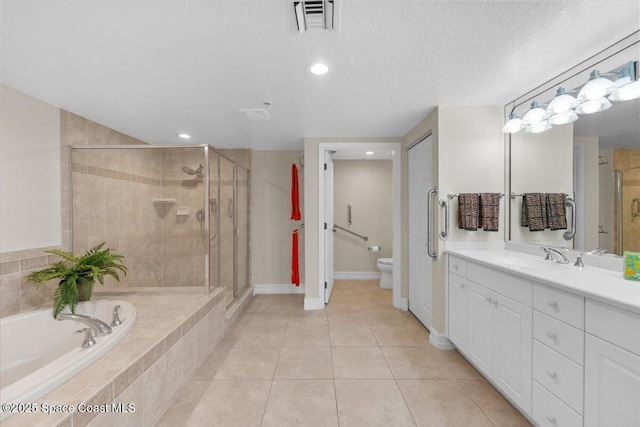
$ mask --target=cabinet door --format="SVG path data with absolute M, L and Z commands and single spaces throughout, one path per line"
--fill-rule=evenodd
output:
M 584 418 L 585 426 L 604 426 L 613 427 L 640 426 L 640 356 L 601 340 L 589 334 L 586 334 L 585 344 L 585 393 Z
M 532 373 L 532 309 L 496 293 L 497 302 L 494 323 L 494 340 L 493 379 L 497 386 L 523 410 L 529 415 L 531 411 Z
M 449 340 L 461 351 L 466 353 L 466 339 L 467 317 L 466 279 L 454 274 L 449 274 L 448 329 Z
M 497 301 L 495 293 L 481 286 L 467 280 L 467 307 L 468 311 L 467 324 L 467 355 L 481 371 L 485 373 L 488 377 L 492 377 L 493 358 L 493 346 L 494 302 Z

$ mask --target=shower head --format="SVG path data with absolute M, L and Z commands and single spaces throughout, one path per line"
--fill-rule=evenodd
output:
M 183 172 L 184 172 L 190 175 L 195 175 L 200 178 L 204 177 L 203 171 L 204 165 L 200 164 L 198 168 L 194 170 L 188 167 L 182 167 Z

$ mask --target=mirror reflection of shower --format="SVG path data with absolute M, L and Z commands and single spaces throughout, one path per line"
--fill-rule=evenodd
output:
M 204 178 L 204 174 L 203 171 L 204 165 L 200 164 L 198 168 L 195 170 L 190 168 L 186 166 L 182 167 L 183 172 L 190 175 L 195 175 L 199 178 Z

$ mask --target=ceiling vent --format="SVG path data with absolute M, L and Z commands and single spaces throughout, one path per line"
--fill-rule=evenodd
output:
M 306 1 L 293 1 L 293 8 L 297 31 L 301 33 L 314 30 L 331 30 L 338 29 L 338 10 L 339 0 L 310 0 Z
M 250 120 L 265 120 L 270 119 L 270 115 L 268 111 L 264 109 L 254 109 L 240 109 L 236 111 L 244 117 Z

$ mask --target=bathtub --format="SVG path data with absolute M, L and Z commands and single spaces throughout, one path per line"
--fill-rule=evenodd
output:
M 119 316 L 123 324 L 112 328 L 112 334 L 95 337 L 96 345 L 83 349 L 84 334 L 74 334 L 74 332 L 87 326 L 72 320 L 57 321 L 53 318 L 51 308 L 28 312 L 0 319 L 0 403 L 32 403 L 46 395 L 89 366 L 120 342 L 132 329 L 136 319 L 136 309 L 129 303 L 118 300 L 99 300 L 79 303 L 76 308 L 75 313 L 91 316 L 111 324 L 113 307 L 120 305 Z M 12 413 L 0 412 L 0 421 L 8 418 Z

